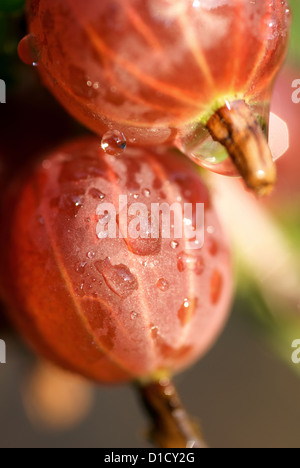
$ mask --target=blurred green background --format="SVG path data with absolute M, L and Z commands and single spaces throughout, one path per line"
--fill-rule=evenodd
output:
M 209 444 L 214 447 L 285 447 L 300 448 L 300 365 L 291 363 L 292 341 L 300 338 L 300 295 L 297 303 L 300 287 L 300 234 L 299 202 L 300 198 L 300 138 L 297 131 L 300 127 L 300 105 L 292 104 L 292 80 L 300 78 L 300 1 L 292 0 L 291 4 L 294 18 L 290 51 L 286 65 L 280 76 L 274 95 L 274 112 L 288 122 L 290 130 L 290 150 L 279 162 L 279 184 L 273 198 L 258 208 L 257 217 L 263 220 L 266 250 L 276 237 L 285 265 L 270 264 L 266 267 L 261 259 L 262 268 L 270 268 L 270 275 L 275 274 L 276 281 L 284 280 L 293 268 L 294 276 L 287 291 L 258 278 L 257 272 L 238 242 L 235 245 L 238 293 L 231 320 L 218 343 L 208 355 L 192 369 L 177 379 L 180 392 L 191 413 L 201 420 Z M 36 358 L 25 348 L 7 324 L 0 309 L 0 337 L 7 342 L 7 365 L 0 365 L 0 447 L 144 447 L 147 423 L 132 390 L 128 388 L 103 388 L 93 389 L 80 382 L 75 384 L 68 375 L 61 375 L 62 385 L 58 384 L 55 372 L 45 376 L 39 369 Z M 20 63 L 16 54 L 17 44 L 27 30 L 23 13 L 24 0 L 0 0 L 0 78 L 7 82 L 8 104 L 0 107 L 1 117 L 0 160 L 0 180 L 2 191 L 10 178 L 32 160 L 33 155 L 85 130 L 72 120 L 42 87 L 34 70 Z M 65 394 L 74 400 L 74 412 L 79 414 L 72 420 L 65 407 L 65 422 L 53 416 Z M 237 232 L 243 220 L 235 220 L 232 228 Z M 242 239 L 251 246 L 251 239 Z M 45 390 L 45 382 L 49 382 L 49 389 Z M 33 394 L 36 402 L 30 401 Z

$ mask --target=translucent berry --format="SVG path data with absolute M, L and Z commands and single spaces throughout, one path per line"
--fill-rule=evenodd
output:
M 11 316 L 20 331 L 37 352 L 65 367 L 101 382 L 120 382 L 155 375 L 159 372 L 173 373 L 185 368 L 207 351 L 221 330 L 228 313 L 232 290 L 230 258 L 227 246 L 207 190 L 188 160 L 173 152 L 163 150 L 157 154 L 141 148 L 128 148 L 126 158 L 113 158 L 100 149 L 98 138 L 85 138 L 58 149 L 46 158 L 52 164 L 40 164 L 21 186 L 15 197 L 5 200 L 3 217 L 2 244 L 1 280 Z M 181 199 L 176 215 L 171 217 L 170 233 L 167 237 L 161 222 L 155 223 L 155 213 L 151 210 L 163 201 L 164 209 L 177 199 Z M 204 234 L 204 243 L 200 242 L 201 247 L 195 248 L 195 239 L 189 239 L 184 229 L 186 225 L 196 223 L 193 212 L 201 202 L 204 206 L 205 226 L 201 225 L 194 235 Z M 213 248 L 204 227 L 214 226 L 214 238 L 218 248 Z M 171 246 L 176 228 L 182 228 L 182 237 L 176 240 L 181 247 Z M 184 211 L 188 203 L 193 209 L 190 216 Z M 99 236 L 100 230 L 105 228 L 107 236 Z
M 285 56 L 288 39 L 290 14 L 286 0 L 211 0 L 207 1 L 173 0 L 90 0 L 86 2 L 79 0 L 28 0 L 29 32 L 42 46 L 38 67 L 45 83 L 68 110 L 78 119 L 101 136 L 113 131 L 125 134 L 128 144 L 143 145 L 174 144 L 199 164 L 219 173 L 230 175 L 241 174 L 249 187 L 259 194 L 269 193 L 274 184 L 276 176 L 271 154 L 263 134 L 267 132 L 270 100 L 274 78 Z M 123 147 L 113 138 L 104 136 L 104 149 Z M 20 45 L 20 56 L 27 63 L 31 62 L 31 55 Z

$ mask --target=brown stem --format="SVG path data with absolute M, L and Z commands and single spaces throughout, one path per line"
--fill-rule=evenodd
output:
M 222 144 L 227 150 L 239 172 L 243 178 L 247 186 L 259 196 L 263 196 L 269 194 L 272 190 L 276 182 L 276 167 L 272 158 L 272 155 L 265 136 L 250 108 L 244 101 L 234 101 L 219 109 L 210 119 L 207 124 L 207 127 L 214 139 Z
M 202 438 L 201 433 L 197 426 L 191 419 L 184 408 L 181 402 L 178 394 L 172 382 L 168 379 L 143 384 L 139 383 L 137 387 L 143 403 L 148 413 L 152 420 L 153 426 L 150 433 L 151 440 L 158 448 L 207 448 Z

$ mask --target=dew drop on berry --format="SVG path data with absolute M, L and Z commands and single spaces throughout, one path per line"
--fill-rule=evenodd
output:
M 174 248 L 174 250 L 178 248 L 179 244 L 178 242 L 173 240 L 174 241 L 171 241 L 170 245 L 173 250 Z
M 151 193 L 149 189 L 145 189 L 143 192 L 144 196 L 147 198 L 149 198 L 151 195 Z
M 127 246 L 130 251 L 136 255 L 143 256 L 153 255 L 157 255 L 161 252 L 162 240 L 159 234 L 159 227 L 152 223 L 152 216 L 146 218 L 148 219 L 143 218 L 144 222 L 140 223 L 140 235 L 136 238 L 135 233 L 129 229 L 129 235 L 126 241 Z
M 98 261 L 95 265 L 97 269 L 102 275 L 108 287 L 117 295 L 121 298 L 124 299 L 130 296 L 134 291 L 138 289 L 138 283 L 137 279 L 131 272 L 128 267 L 122 264 L 116 265 L 112 265 L 108 258 L 103 261 Z
M 87 264 L 87 262 L 78 262 L 75 267 L 75 270 L 76 272 L 81 274 L 84 273 L 85 268 Z
M 59 201 L 59 209 L 70 218 L 77 217 L 78 214 L 80 210 L 83 206 L 84 204 L 84 196 L 80 193 L 75 191 L 72 193 L 66 194 L 61 197 Z M 55 204 L 55 199 L 51 201 Z
M 216 305 L 219 301 L 221 297 L 223 286 L 223 278 L 219 270 L 215 270 L 212 275 L 210 285 L 210 292 L 211 304 Z
M 137 312 L 133 311 L 133 313 L 132 311 L 130 317 L 132 321 L 136 320 L 138 315 Z
M 178 256 L 177 268 L 178 267 L 179 272 L 183 272 L 187 270 L 193 271 L 196 275 L 200 275 L 203 273 L 204 269 L 204 261 L 201 255 L 194 255 L 183 252 Z
M 90 259 L 91 259 L 95 258 L 96 254 L 95 251 L 89 251 L 87 254 L 87 258 Z
M 164 292 L 165 292 L 169 289 L 169 285 L 168 281 L 163 278 L 160 278 L 157 283 L 157 288 Z
M 41 57 L 41 48 L 36 38 L 33 34 L 29 34 L 23 38 L 20 42 L 18 46 L 18 53 L 21 60 L 27 65 L 37 66 L 39 61 Z
M 124 134 L 116 130 L 106 132 L 103 137 L 101 142 L 101 146 L 104 152 L 112 156 L 119 156 L 123 153 L 126 148 L 127 144 Z
M 108 231 L 99 231 L 101 232 L 97 232 L 97 236 L 99 240 L 103 240 L 108 238 L 108 233 L 109 235 Z
M 270 40 L 275 39 L 279 34 L 280 33 L 278 20 L 276 16 L 269 13 L 265 15 L 264 20 L 262 24 L 263 29 L 262 33 L 264 38 Z
M 178 317 L 182 326 L 185 326 L 190 322 L 194 315 L 196 311 L 198 303 L 198 299 L 192 299 L 185 298 L 183 303 L 178 312 Z
M 104 200 L 105 196 L 101 191 L 96 188 L 91 188 L 89 191 L 89 195 L 96 200 L 100 201 Z
M 292 17 L 291 9 L 290 8 L 286 3 L 287 2 L 283 2 L 285 3 L 286 10 L 285 8 L 285 24 L 287 28 L 289 28 L 291 23 Z
M 99 216 L 99 222 L 100 224 L 105 226 L 106 225 L 111 221 L 111 215 L 106 211 L 103 215 Z
M 84 288 L 85 283 L 83 282 L 81 283 L 76 287 L 75 288 L 74 290 L 77 296 L 82 297 L 85 295 Z

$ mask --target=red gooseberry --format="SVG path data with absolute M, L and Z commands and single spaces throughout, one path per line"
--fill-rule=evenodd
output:
M 81 0 L 28 0 L 29 35 L 20 43 L 19 52 L 24 62 L 36 65 L 45 83 L 58 99 L 77 119 L 102 136 L 108 131 L 122 132 L 129 144 L 141 145 L 174 144 L 198 163 L 217 172 L 231 175 L 235 173 L 228 153 L 249 187 L 259 194 L 269 193 L 277 178 L 270 151 L 258 123 L 266 130 L 268 124 L 269 104 L 274 78 L 285 56 L 290 16 L 287 2 L 282 0 L 175 0 L 91 0 L 85 3 Z
M 126 157 L 116 158 L 103 152 L 98 139 L 87 137 L 61 147 L 45 158 L 5 201 L 2 235 L 2 283 L 11 316 L 22 334 L 36 351 L 58 364 L 100 382 L 118 383 L 162 373 L 173 373 L 185 368 L 206 352 L 221 330 L 228 314 L 232 291 L 232 281 L 229 251 L 207 190 L 188 160 L 173 151 L 157 150 L 156 154 L 145 149 L 129 148 Z M 173 223 L 179 220 L 183 228 L 189 226 L 194 236 L 187 236 L 185 228 L 182 237 L 163 236 L 163 221 L 158 222 L 159 230 L 157 237 L 152 236 L 152 223 L 145 237 L 125 236 L 125 230 L 135 219 L 133 213 L 134 204 L 147 208 L 147 221 L 153 204 L 171 205 L 177 203 Z M 199 241 L 197 220 L 193 210 L 186 213 L 186 205 L 195 208 L 198 202 L 204 204 L 204 243 Z M 101 229 L 112 221 L 108 206 L 116 207 L 116 226 L 122 235 L 106 237 Z M 119 210 L 120 195 L 128 199 L 127 221 L 123 223 L 123 210 Z

